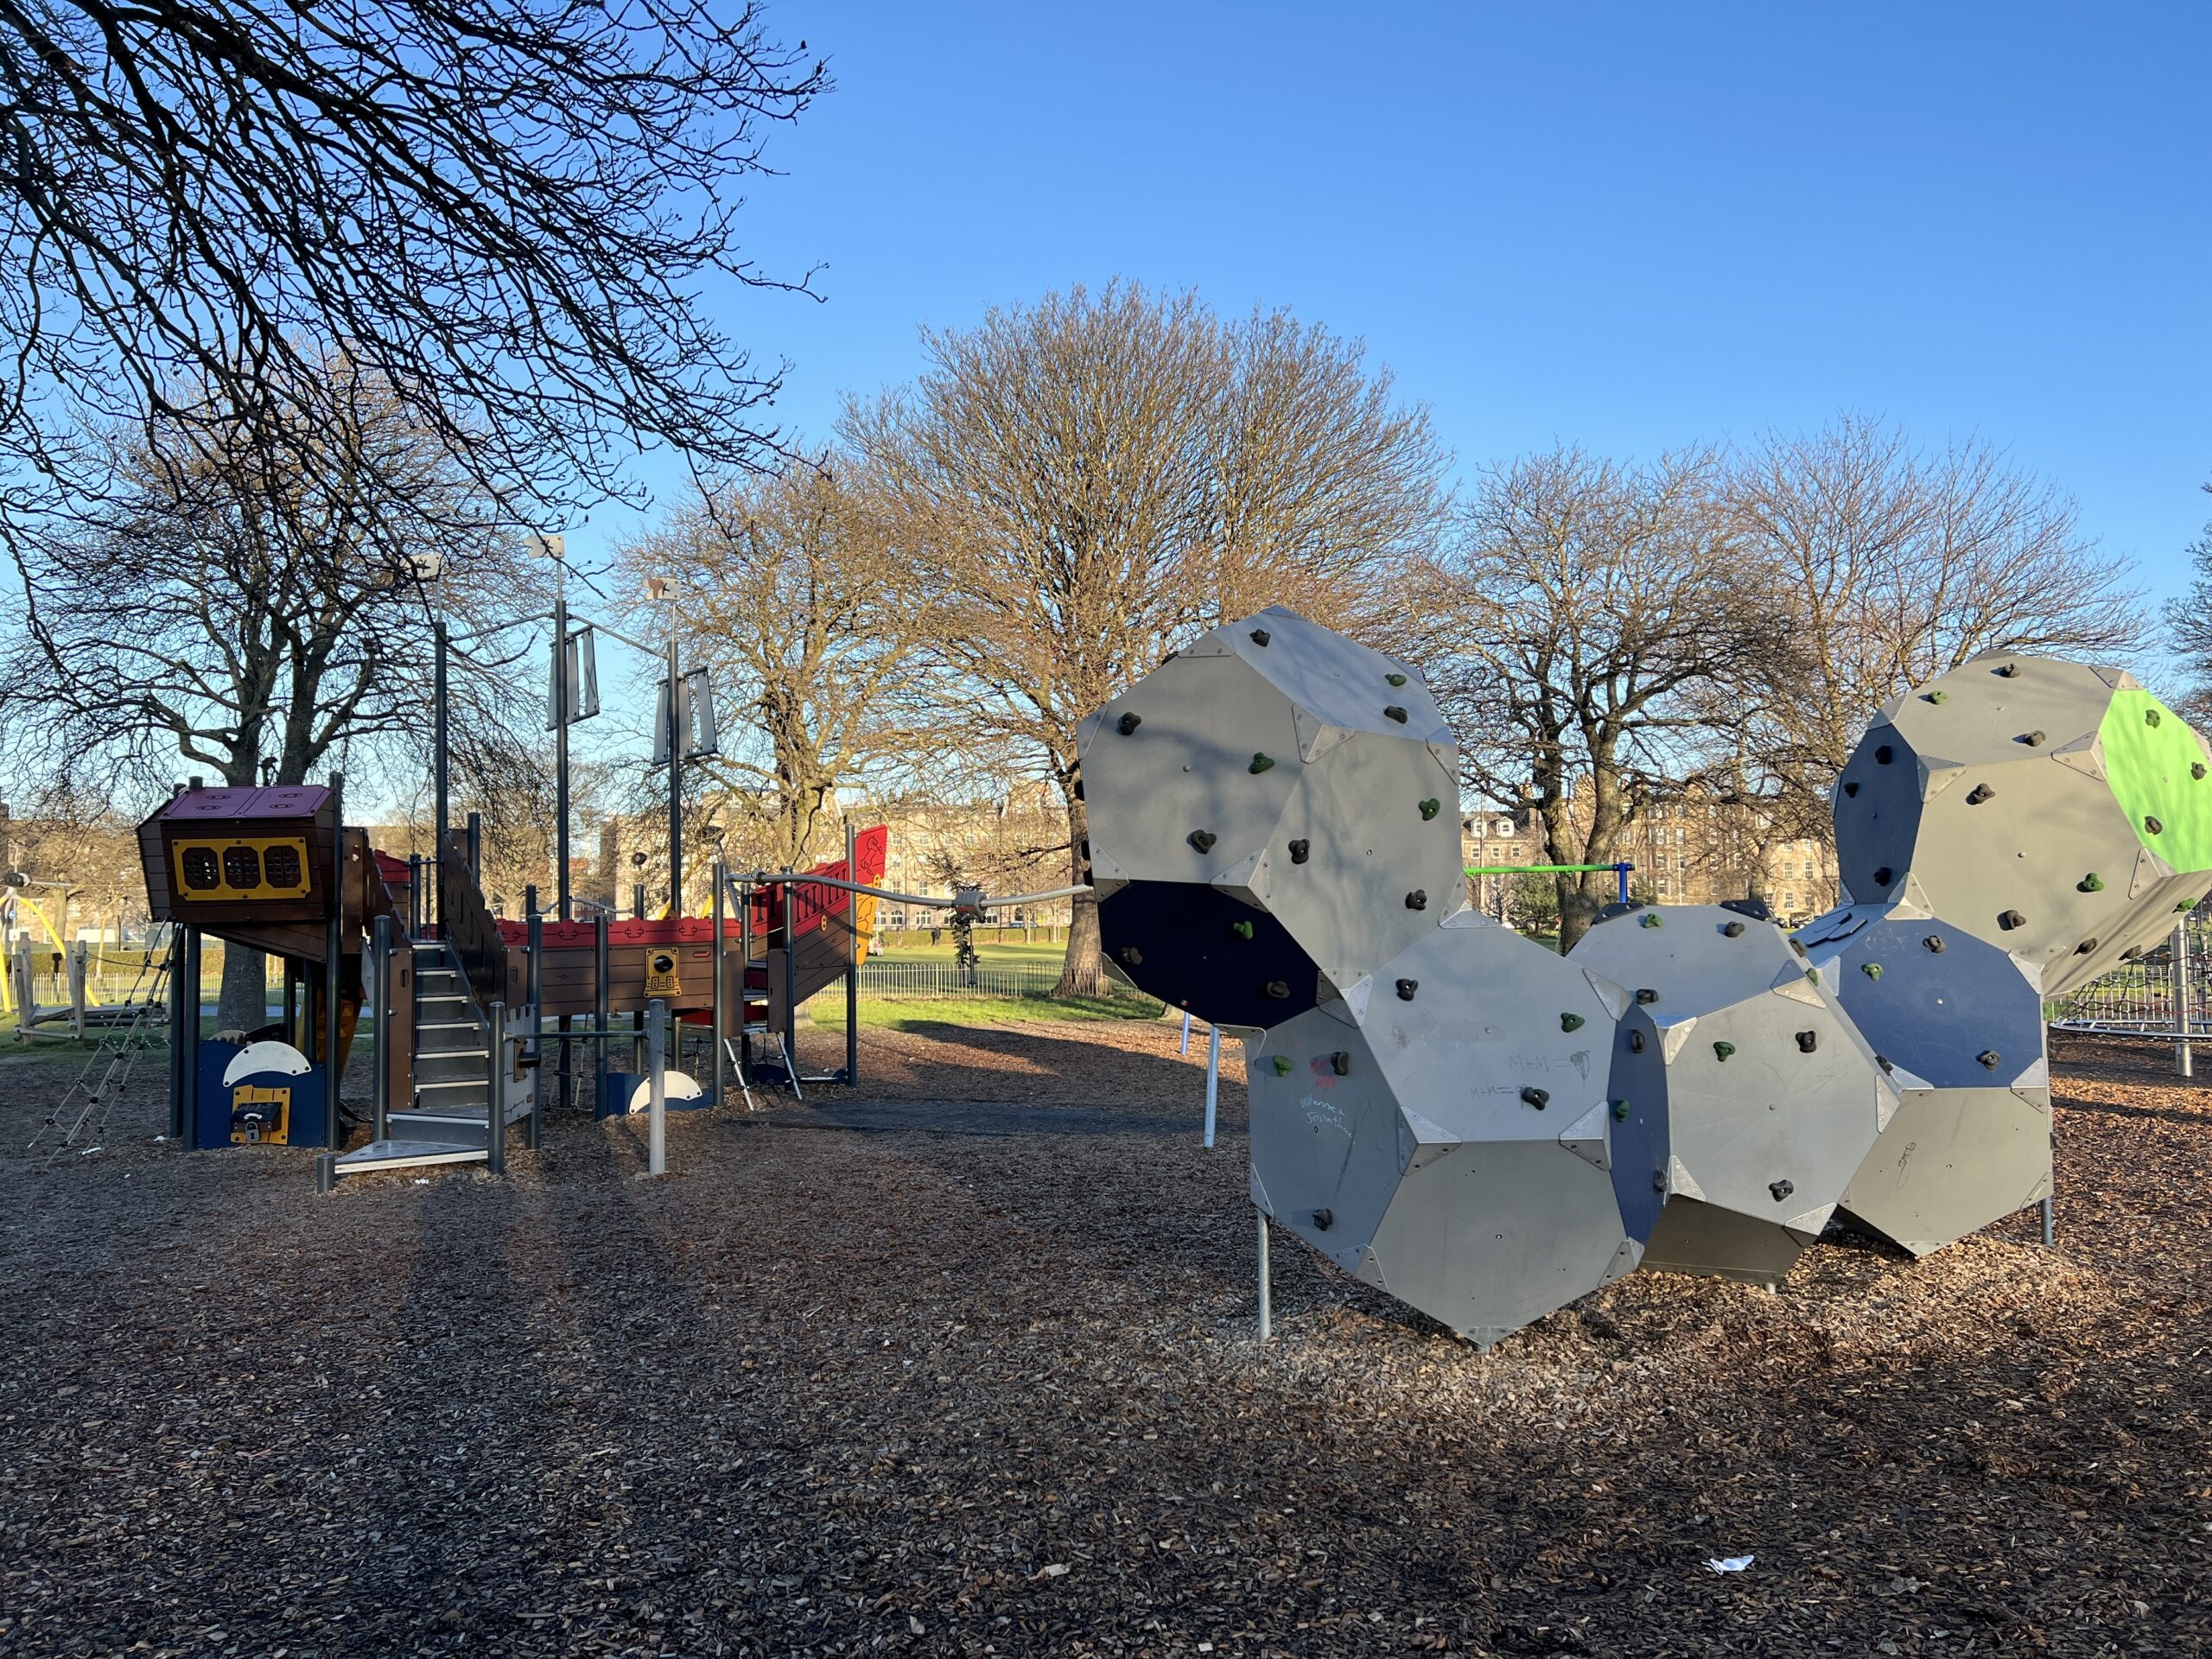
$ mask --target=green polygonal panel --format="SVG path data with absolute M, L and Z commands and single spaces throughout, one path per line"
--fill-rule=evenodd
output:
M 2147 690 L 2125 687 L 2115 692 L 2097 734 L 2108 781 L 2139 841 L 2178 872 L 2212 871 L 2212 759 L 2202 738 Z M 2154 834 L 2145 825 L 2155 820 L 2161 829 Z

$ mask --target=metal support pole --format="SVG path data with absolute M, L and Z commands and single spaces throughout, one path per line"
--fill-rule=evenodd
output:
M 2176 1036 L 2175 1059 L 2177 1076 L 2193 1077 L 2193 1027 L 2190 1006 L 2190 946 L 2185 919 L 2172 931 L 2171 948 L 2172 989 Z
M 467 817 L 467 859 L 471 879 L 481 887 L 482 813 L 472 810 Z
M 434 689 L 435 806 L 435 821 L 432 855 L 433 861 L 442 857 L 449 816 L 449 757 L 448 673 L 448 639 L 445 621 L 441 618 L 434 621 L 435 651 Z
M 1192 1015 L 1185 1009 L 1182 1018 L 1181 1032 L 1179 1053 L 1187 1056 L 1192 1025 Z
M 650 1003 L 647 1017 L 647 1038 L 649 1075 L 649 1173 L 657 1177 L 666 1173 L 665 1121 L 665 1097 L 664 1003 L 658 998 Z
M 752 889 L 750 883 L 741 883 L 738 894 L 741 959 L 739 990 L 739 1064 L 741 1070 L 752 1063 L 749 1029 L 750 1010 L 750 967 L 753 946 Z
M 595 1043 L 594 1087 L 592 1111 L 594 1117 L 605 1108 L 608 1065 L 608 1045 L 611 1040 L 610 986 L 610 918 L 603 910 L 594 918 L 594 1022 L 599 1035 Z
M 790 1077 L 796 1091 L 798 1076 L 795 1049 L 796 1037 L 796 987 L 797 890 L 788 880 L 779 888 L 783 902 L 784 985 L 784 1054 Z M 782 871 L 787 878 L 791 872 L 788 866 Z
M 2047 1196 L 2040 1203 L 2041 1240 L 2044 1246 L 2049 1249 L 2055 1246 L 2056 1228 L 2055 1220 L 2055 1199 Z
M 1210 1149 L 1215 1146 L 1221 1046 L 1221 1033 L 1218 1027 L 1210 1027 L 1209 1035 L 1204 1138 L 1204 1147 Z
M 188 944 L 192 930 L 181 926 L 174 929 L 170 946 L 169 995 L 171 1031 L 169 1136 L 174 1141 L 184 1140 L 189 1090 L 188 1080 L 194 1063 L 186 1021 L 188 1007 L 196 1007 L 196 995 L 187 998 L 186 976 L 189 951 Z
M 1267 1214 L 1255 1207 L 1257 1230 L 1257 1274 L 1259 1340 L 1264 1344 L 1272 1338 L 1272 1326 L 1269 1238 Z
M 487 1153 L 486 1166 L 490 1174 L 504 1174 L 506 1127 L 504 1110 L 505 1088 L 510 1070 L 506 1052 L 506 1007 L 504 1000 L 493 1000 L 489 1006 L 489 1038 L 487 1043 Z
M 725 865 L 718 857 L 711 865 L 713 890 L 711 907 L 712 944 L 710 957 L 713 975 L 711 1018 L 711 1040 L 714 1052 L 712 1099 L 716 1109 L 724 1104 L 726 1011 L 724 982 L 727 955 L 725 941 Z
M 850 947 L 846 992 L 846 1084 L 850 1087 L 857 1084 L 857 978 L 861 959 L 859 920 L 861 896 L 856 893 L 847 893 Z M 857 880 L 855 836 L 849 819 L 845 827 L 846 875 L 849 880 Z
M 686 723 L 682 717 L 676 605 L 671 581 L 667 654 L 668 693 L 667 701 L 668 733 L 669 845 L 671 917 L 680 917 L 683 912 L 682 788 L 683 747 Z
M 645 884 L 641 882 L 633 883 L 632 895 L 633 899 L 631 914 L 632 919 L 641 919 L 645 918 L 646 906 Z
M 344 933 L 346 858 L 342 774 L 333 772 L 330 785 L 333 826 L 333 839 L 330 875 L 330 916 L 327 930 L 323 1001 L 326 1071 L 325 1150 L 334 1153 L 340 1147 L 340 1090 L 346 1057 L 341 1051 L 341 1021 L 340 1008 Z
M 526 1146 L 534 1151 L 541 1145 L 544 1085 L 542 1065 L 543 1051 L 543 918 L 538 913 L 535 884 L 525 885 L 526 942 L 526 998 L 529 1007 L 530 1060 L 533 1068 L 531 1112 L 526 1127 Z
M 375 919 L 372 976 L 368 980 L 375 988 L 376 1001 L 372 1076 L 372 1139 L 379 1142 L 388 1137 L 388 1103 L 392 1056 L 392 957 L 391 917 L 381 914 Z
M 1633 866 L 1626 861 L 1615 865 L 1618 881 L 1618 902 L 1625 905 L 1630 901 L 1630 873 Z
M 421 937 L 427 912 L 423 882 L 425 861 L 420 854 L 410 854 L 410 893 L 408 938 L 410 944 Z
M 571 696 L 568 665 L 569 623 L 565 592 L 565 557 L 554 557 L 556 584 L 554 642 L 554 714 L 556 734 L 556 919 L 563 924 L 573 920 L 570 864 L 571 857 L 569 721 Z M 561 1103 L 565 1110 L 571 1095 L 572 1054 L 569 1039 L 570 1020 L 565 1014 L 559 1019 L 557 1087 Z M 532 1113 L 531 1147 L 537 1146 L 544 1078 L 541 1071 L 535 1081 L 534 1096 L 542 1103 Z M 533 1008 L 541 1007 L 537 996 L 532 996 Z

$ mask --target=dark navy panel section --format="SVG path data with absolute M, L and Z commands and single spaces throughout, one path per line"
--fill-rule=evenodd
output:
M 1921 809 L 1919 767 L 1915 752 L 1889 723 L 1871 727 L 1841 772 L 1833 800 L 1839 869 L 1849 897 L 1860 903 L 1878 902 L 1899 893 L 1915 842 Z
M 1868 925 L 1847 944 L 1834 966 L 1835 990 L 1874 1052 L 1938 1087 L 1984 1087 L 2007 1083 L 2041 1054 L 2044 1037 L 2041 997 L 2004 951 L 1938 919 L 1887 919 Z
M 1098 909 L 1107 957 L 1146 992 L 1215 1024 L 1274 1027 L 1318 1005 L 1319 969 L 1276 918 L 1207 885 L 1136 881 L 1103 899 Z
M 1656 1024 L 1642 1009 L 1632 1007 L 1620 1021 L 1614 1042 L 1608 1085 L 1611 1176 L 1626 1235 L 1641 1244 L 1649 1243 L 1663 1202 L 1662 1184 L 1669 1160 L 1667 1077 Z M 1640 1036 L 1640 1043 L 1631 1045 L 1631 1033 Z

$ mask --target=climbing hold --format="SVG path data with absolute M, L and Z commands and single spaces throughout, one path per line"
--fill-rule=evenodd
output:
M 2009 909 L 1999 913 L 1997 919 L 2000 929 L 2006 931 L 2015 930 L 2025 925 L 2025 917 L 2017 911 Z
M 1993 671 L 2000 677 L 2011 678 L 2018 675 L 2018 664 L 2013 663 L 2006 663 L 1997 667 Z
M 1313 1211 L 1313 1224 L 1317 1230 L 1327 1230 L 1332 1224 L 1333 1218 L 1332 1209 L 1324 1207 Z
M 1129 967 L 1141 967 L 1144 959 L 1141 951 L 1135 945 L 1124 946 L 1116 953 L 1118 959 Z
M 2190 773 L 2192 779 L 2202 780 L 2207 776 L 2207 767 L 2203 762 L 2191 764 Z
M 1202 854 L 1209 852 L 1217 841 L 1217 836 L 1211 832 L 1201 830 L 1192 831 L 1186 839 L 1192 848 Z
M 1249 941 L 1255 937 L 1254 925 L 1248 920 L 1240 920 L 1232 923 L 1230 930 L 1233 936 L 1241 940 Z
M 1520 1097 L 1523 1102 L 1539 1110 L 1544 1109 L 1548 1103 L 1549 1096 L 1548 1091 L 1534 1086 L 1526 1086 L 1520 1090 Z
M 1402 725 L 1408 721 L 1408 713 L 1404 708 L 1395 705 L 1386 706 L 1383 711 L 1385 717 Z
M 2075 955 L 2086 955 L 2094 950 L 2099 944 L 2097 938 L 2092 937 L 2082 940 L 2076 947 Z
M 1616 1122 L 1624 1122 L 1628 1119 L 1630 1110 L 1630 1103 L 1625 1099 L 1615 1099 L 1611 1103 L 1611 1115 Z
M 2000 1056 L 1995 1050 L 1986 1050 L 1977 1056 L 1978 1062 L 1986 1069 L 1994 1071 L 1999 1063 Z
M 1645 1046 L 1644 1039 L 1641 1032 L 1632 1029 L 1627 1033 L 1626 1039 L 1627 1046 L 1631 1052 L 1642 1052 Z
M 1815 1052 L 1818 1045 L 1818 1033 L 1810 1029 L 1797 1032 L 1795 1035 L 1796 1044 L 1801 1052 L 1808 1054 Z
M 1821 982 L 1821 971 L 1816 968 L 1808 968 L 1805 972 L 1804 977 L 1808 983 L 1817 984 Z
M 1878 887 L 1886 887 L 1890 885 L 1893 873 L 1890 867 L 1879 867 L 1873 873 L 1873 880 Z
M 1739 937 L 1745 932 L 1745 925 L 1738 921 L 1732 921 L 1724 925 L 1720 930 L 1723 936 L 1732 938 Z
M 1275 1055 L 1272 1061 L 1274 1070 L 1278 1076 L 1288 1076 L 1293 1069 L 1293 1063 L 1287 1056 Z
M 1795 1192 L 1794 1184 L 1787 1179 L 1782 1179 L 1769 1184 L 1769 1190 L 1776 1202 L 1779 1203 L 1789 1198 Z
M 1662 918 L 1656 912 L 1647 912 L 1639 919 L 1639 925 L 1649 929 L 1656 929 L 1662 925 Z
M 2021 735 L 2018 741 L 2027 747 L 2039 747 L 2047 741 L 2046 734 L 2040 730 L 2034 730 Z
M 1331 1059 L 1332 1072 L 1338 1077 L 1350 1075 L 1351 1056 L 1348 1051 L 1336 1051 L 1332 1055 Z
M 1414 1001 L 1418 987 L 1418 981 L 1411 978 L 1400 978 L 1395 982 L 1395 992 L 1400 1000 L 1408 1001 Z
M 1440 810 L 1440 801 L 1433 798 L 1422 800 L 1419 804 L 1420 815 L 1425 822 L 1434 819 Z
M 1402 687 L 1407 683 L 1407 677 L 1403 673 L 1389 672 L 1385 675 L 1386 681 L 1393 687 Z
M 1122 714 L 1116 727 L 1120 734 L 1126 736 L 1133 734 L 1141 723 L 1141 717 L 1135 712 Z
M 1931 934 L 1923 939 L 1924 947 L 1935 954 L 1942 954 L 1945 949 L 1945 943 L 1940 935 Z
M 1653 1187 L 1656 1192 L 1663 1192 L 1667 1190 L 1667 1179 L 1664 1170 L 1655 1170 L 1653 1176 Z
M 2154 728 L 2161 725 L 2161 715 L 2157 709 L 2145 709 L 2145 722 L 2148 726 Z
M 1262 628 L 1251 630 L 1249 637 L 1255 644 L 1262 647 L 1266 647 L 1269 643 L 1271 637 L 1268 630 Z
M 1975 786 L 1965 798 L 1967 804 L 1980 804 L 1994 797 L 1994 791 L 1986 782 Z
M 1262 773 L 1272 768 L 1275 763 L 1274 760 L 1263 753 L 1255 752 L 1249 767 L 1249 772 L 1253 774 Z
M 1736 1051 L 1736 1045 L 1725 1040 L 1718 1040 L 1712 1045 L 1717 1062 L 1725 1063 Z
M 1893 1072 L 1894 1068 L 1893 1063 L 1885 1056 L 1878 1053 L 1875 1058 L 1879 1067 L 1885 1074 Z
M 1288 849 L 1292 862 L 1297 865 L 1307 863 L 1310 854 L 1310 841 L 1301 838 L 1288 842 Z
M 1948 692 L 1942 690 L 1937 690 L 1926 694 L 1926 700 L 1932 704 L 1941 704 L 1947 701 Z
M 1560 1014 L 1560 1021 L 1562 1032 L 1570 1033 L 1581 1027 L 1586 1022 L 1584 1016 L 1569 1012 Z
M 1424 911 L 1427 901 L 1424 890 L 1417 889 L 1407 894 L 1405 903 L 1406 908 L 1414 911 Z
M 1884 765 L 1891 764 L 1893 758 L 1893 751 L 1891 746 L 1883 745 L 1878 747 L 1874 752 L 1874 756 L 1878 764 Z
M 1288 1000 L 1290 994 L 1289 987 L 1285 981 L 1274 980 L 1267 982 L 1262 989 L 1262 995 L 1272 1000 Z
M 2101 891 L 2105 886 L 2100 876 L 2094 871 L 2086 874 L 2077 885 L 2077 890 L 2086 893 Z
M 1870 961 L 1861 964 L 1861 971 L 1868 979 L 1878 982 L 1883 973 L 1882 964 L 1878 962 Z
M 2145 828 L 2150 834 L 2156 835 L 2162 833 L 2163 828 L 2162 823 L 2157 817 L 2146 815 L 2144 820 Z
M 1843 791 L 1847 798 L 1854 798 L 1858 792 L 1859 785 L 1856 781 L 1847 781 L 1842 786 Z
M 1642 988 L 1635 991 L 1635 1001 L 1641 1005 L 1649 1005 L 1655 1004 L 1658 999 L 1657 990 L 1648 988 Z

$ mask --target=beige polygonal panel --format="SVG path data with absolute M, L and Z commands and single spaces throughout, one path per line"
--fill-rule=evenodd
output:
M 1083 723 L 1078 741 L 1102 931 L 1109 957 L 1137 985 L 1220 1025 L 1272 1026 L 1351 987 L 1463 904 L 1454 753 L 1427 690 L 1405 665 L 1278 608 L 1216 629 Z
M 1249 1047 L 1254 1201 L 1340 1267 L 1478 1341 L 1493 1341 L 1632 1268 L 1657 1215 L 1667 1160 L 1664 1096 L 1654 1029 L 1619 989 L 1512 932 L 1465 912 L 1389 961 L 1364 999 L 1332 1001 L 1271 1030 Z
M 1764 918 L 1716 906 L 1637 908 L 1597 924 L 1575 946 L 1570 960 L 1628 988 L 1654 1023 L 1665 1068 L 1670 1157 L 1666 1205 L 1644 1253 L 1644 1267 L 1774 1283 L 1818 1234 L 1897 1104 L 1897 1093 L 1831 990 L 1777 925 Z
M 1909 899 L 2041 969 L 2046 995 L 2063 994 L 2156 944 L 2212 882 L 2212 754 L 2197 734 L 2123 672 L 2001 652 L 1977 658 L 1885 705 L 1840 775 L 1834 802 L 1839 863 L 1847 895 L 1858 904 Z

